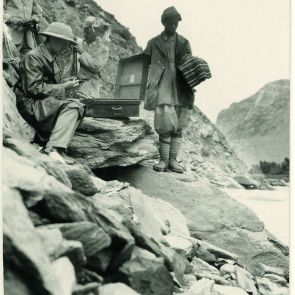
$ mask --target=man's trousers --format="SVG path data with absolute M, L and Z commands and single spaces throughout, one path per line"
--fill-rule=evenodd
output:
M 189 118 L 189 108 L 185 107 L 169 105 L 161 105 L 156 107 L 155 113 L 154 126 L 157 133 L 161 136 L 167 136 L 175 133 L 182 134 L 182 130 L 187 127 Z
M 82 118 L 79 115 L 79 110 L 76 108 L 71 108 L 65 107 L 60 112 L 53 129 L 48 142 L 46 146 L 49 147 L 53 147 L 58 148 L 67 149 L 70 144 L 73 137 L 76 129 L 79 124 L 80 123 Z

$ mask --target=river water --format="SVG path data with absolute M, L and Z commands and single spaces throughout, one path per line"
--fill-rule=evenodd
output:
M 252 190 L 230 189 L 223 189 L 227 194 L 236 200 L 245 205 L 254 211 L 259 218 L 264 222 L 266 229 L 270 232 L 281 241 L 284 245 L 289 245 L 289 229 L 290 225 L 289 216 L 289 212 L 290 208 L 289 203 L 289 187 L 275 187 L 275 190 L 271 191 L 265 190 Z

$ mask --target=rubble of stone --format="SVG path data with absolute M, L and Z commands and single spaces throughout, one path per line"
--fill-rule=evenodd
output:
M 123 289 L 125 294 L 215 294 L 288 294 L 288 276 L 284 270 L 259 263 L 259 276 L 253 275 L 240 264 L 240 258 L 234 253 L 229 252 L 204 241 L 191 237 L 187 226 L 186 219 L 181 212 L 165 201 L 152 198 L 127 184 L 116 181 L 106 182 L 94 176 L 88 168 L 80 164 L 70 165 L 58 164 L 45 155 L 38 153 L 37 149 L 23 140 L 5 135 L 3 152 L 4 176 L 3 213 L 5 285 L 5 294 L 12 294 L 12 288 L 20 294 L 86 294 L 121 294 Z M 168 210 L 153 210 L 160 205 Z
M 190 182 L 187 175 L 177 176 L 170 173 L 157 174 L 158 184 L 166 188 L 166 194 L 152 192 L 147 194 L 125 182 L 115 181 L 107 182 L 95 176 L 89 167 L 91 162 L 85 152 L 85 162 L 68 165 L 59 164 L 47 156 L 38 152 L 37 147 L 29 143 L 33 133 L 17 112 L 14 105 L 15 97 L 11 94 L 4 97 L 3 164 L 3 222 L 4 276 L 5 294 L 72 294 L 79 295 L 102 294 L 131 294 L 242 294 L 249 291 L 253 294 L 288 294 L 288 251 L 278 242 L 262 231 L 264 225 L 251 212 L 239 206 L 207 182 Z M 100 121 L 89 119 L 82 128 L 87 129 L 95 141 L 100 142 L 102 147 L 107 144 L 106 138 L 112 138 L 114 145 L 106 150 L 125 147 L 125 158 L 129 149 L 129 159 L 137 159 L 140 149 L 134 152 L 150 134 L 150 129 L 141 120 L 129 121 L 112 120 L 117 129 L 111 128 L 111 122 L 104 118 Z M 229 211 L 225 214 L 221 206 L 212 206 L 213 202 L 226 202 Z M 199 202 L 189 204 L 183 200 L 193 200 L 184 195 L 193 193 Z M 152 177 L 145 182 L 155 190 L 159 189 Z M 131 140 L 120 143 L 123 134 L 130 135 Z M 107 132 L 98 133 L 93 124 L 98 125 Z M 233 244 L 237 253 L 228 252 L 229 244 Z M 141 157 L 147 160 L 151 153 L 141 153 Z M 131 132 L 131 127 L 138 123 L 137 132 Z M 261 252 L 252 259 L 253 250 Z M 116 156 L 108 162 L 116 165 Z M 167 187 L 176 189 L 171 195 Z M 4 92 L 10 94 L 4 83 Z M 236 214 L 241 215 L 239 219 L 232 218 Z M 163 195 L 170 199 L 164 200 Z M 180 188 L 181 194 L 176 193 Z
M 244 294 L 248 292 L 255 294 L 288 294 L 288 273 L 287 269 L 288 251 L 281 252 L 282 248 L 273 238 L 272 244 L 277 243 L 281 250 L 269 247 L 265 254 L 261 253 L 252 262 L 250 252 L 270 244 L 265 233 L 259 232 L 264 226 L 249 210 L 247 219 L 235 219 L 241 228 L 229 228 L 225 231 L 226 227 L 220 225 L 228 222 L 234 212 L 241 212 L 236 203 L 223 195 L 217 196 L 221 192 L 207 184 L 195 183 L 193 188 L 183 175 L 175 182 L 174 174 L 158 174 L 159 183 L 169 185 L 169 181 L 174 183 L 175 189 L 173 198 L 165 201 L 158 192 L 158 198 L 153 198 L 125 182 L 115 181 L 107 182 L 95 176 L 86 164 L 65 165 L 55 162 L 47 156 L 38 152 L 37 148 L 29 143 L 31 135 L 22 119 L 13 109 L 13 102 L 6 101 L 3 146 L 3 172 L 3 222 L 4 276 L 5 294 L 73 294 L 77 295 L 104 294 L 135 294 L 234 294 Z M 183 206 L 180 206 L 180 194 L 175 194 L 179 188 L 184 193 L 197 192 L 199 205 L 188 204 L 182 200 Z M 131 122 L 117 121 L 119 128 L 111 131 L 105 127 L 107 137 L 120 138 Z M 213 207 L 211 201 L 227 202 L 232 213 L 227 217 L 220 211 L 222 206 Z M 130 147 L 143 137 L 145 125 L 141 122 L 142 134 L 134 132 L 134 138 L 125 144 Z M 228 252 L 228 243 L 234 244 L 239 254 Z M 92 133 L 94 139 L 103 142 L 104 137 L 95 135 L 95 128 Z M 99 126 L 111 126 L 109 120 L 102 120 Z M 221 243 L 227 251 L 213 245 Z M 150 185 L 155 182 L 147 177 L 146 183 Z M 256 230 L 261 239 L 254 238 Z M 245 256 L 249 260 L 247 264 L 240 263 L 245 261 Z M 169 191 L 166 186 L 166 195 L 169 199 Z M 249 229 L 255 230 L 243 236 Z M 249 273 L 249 266 L 255 266 Z M 153 185 L 155 191 L 160 187 Z M 189 231 L 187 220 L 191 223 Z M 184 213 L 184 207 L 190 209 Z M 200 210 L 193 214 L 191 210 Z M 86 126 L 92 126 L 86 121 Z

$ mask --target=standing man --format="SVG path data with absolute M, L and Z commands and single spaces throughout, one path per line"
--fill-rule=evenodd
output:
M 40 34 L 46 37 L 46 41 L 28 53 L 25 57 L 21 65 L 21 73 L 22 87 L 24 95 L 17 95 L 17 107 L 24 119 L 36 129 L 39 141 L 44 141 L 46 144 L 43 151 L 51 157 L 63 163 L 69 161 L 65 153 L 71 141 L 75 131 L 83 116 L 84 112 L 84 105 L 80 103 L 78 99 L 68 98 L 64 95 L 67 91 L 78 87 L 79 81 L 75 78 L 68 81 L 61 81 L 61 74 L 55 60 L 56 55 L 65 49 L 70 43 L 75 44 L 73 33 L 71 28 L 67 25 L 57 22 L 53 22 L 45 31 Z
M 36 41 L 34 33 L 35 33 L 37 26 L 42 15 L 42 10 L 40 6 L 37 2 L 37 0 L 4 0 L 4 21 L 9 28 L 9 32 L 15 45 L 21 54 L 23 55 L 30 50 L 36 47 Z
M 182 138 L 182 130 L 187 127 L 189 116 L 189 109 L 193 108 L 194 100 L 194 93 L 184 80 L 177 68 L 180 64 L 182 57 L 187 54 L 191 54 L 190 42 L 182 36 L 176 33 L 179 21 L 182 21 L 181 16 L 173 6 L 164 10 L 161 17 L 161 21 L 164 27 L 164 31 L 159 35 L 151 39 L 148 43 L 144 53 L 150 56 L 150 65 L 149 74 L 146 91 L 145 109 L 155 111 L 154 123 L 156 132 L 159 134 L 159 145 L 160 161 L 152 167 L 157 171 L 166 171 L 168 168 L 173 171 L 179 173 L 183 173 L 183 169 L 177 161 L 177 156 L 180 149 Z

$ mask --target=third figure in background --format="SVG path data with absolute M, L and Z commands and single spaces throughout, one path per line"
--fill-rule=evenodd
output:
M 102 20 L 96 17 L 90 16 L 86 18 L 84 25 L 84 40 L 80 39 L 77 40 L 78 44 L 76 47 L 78 54 L 78 79 L 81 81 L 78 90 L 80 94 L 87 98 L 100 98 L 100 89 L 101 85 L 100 76 L 100 72 L 106 64 L 108 60 L 109 56 L 109 38 L 111 30 L 109 25 Z

